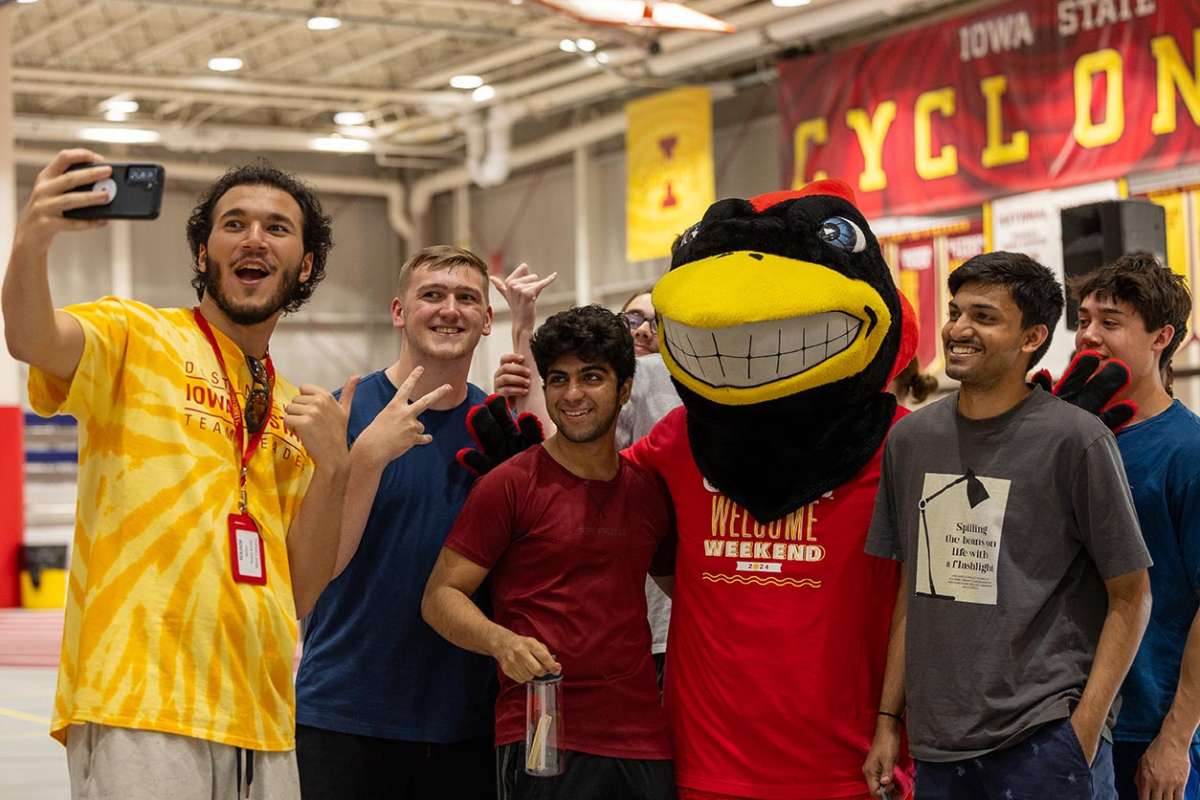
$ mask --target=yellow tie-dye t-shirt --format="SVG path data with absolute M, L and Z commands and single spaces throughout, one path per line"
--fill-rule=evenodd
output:
M 39 414 L 67 414 L 78 418 L 79 454 L 78 503 L 52 734 L 64 742 L 68 725 L 85 722 L 174 733 L 256 750 L 293 749 L 295 708 L 292 667 L 297 631 L 285 538 L 312 473 L 311 463 L 296 435 L 282 425 L 282 409 L 298 390 L 277 376 L 267 430 L 248 467 L 248 509 L 264 536 L 266 586 L 233 581 L 227 517 L 237 511 L 240 444 L 235 446 L 226 386 L 216 357 L 189 309 L 158 309 L 128 300 L 106 298 L 64 309 L 82 323 L 86 342 L 80 364 L 69 384 L 33 368 L 29 381 L 30 403 Z M 214 331 L 242 407 L 251 378 L 242 350 L 220 331 Z

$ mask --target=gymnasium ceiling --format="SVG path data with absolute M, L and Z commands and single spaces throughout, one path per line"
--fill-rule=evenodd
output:
M 725 97 L 754 84 L 770 85 L 774 60 L 782 53 L 822 47 L 885 30 L 962 3 L 957 0 L 817 0 L 800 7 L 778 7 L 768 0 L 692 0 L 691 7 L 735 24 L 736 34 L 660 32 L 590 25 L 560 15 L 535 0 L 27 0 L 15 7 L 11 52 L 18 146 L 47 147 L 78 140 L 80 128 L 111 127 L 153 131 L 166 151 L 201 154 L 227 150 L 300 153 L 311 149 L 315 139 L 356 140 L 365 155 L 412 178 L 464 163 L 467 132 L 502 119 L 517 147 L 613 112 L 633 96 L 686 83 L 704 82 L 725 88 Z M 452 88 L 451 77 L 475 74 L 495 92 Z M 116 103 L 133 100 L 138 105 L 121 123 L 105 120 Z M 217 73 L 208 66 L 211 58 L 241 58 L 241 70 Z M 333 115 L 346 111 L 361 112 L 363 122 L 340 130 Z M 309 30 L 312 16 L 338 17 L 341 26 L 331 30 Z M 582 43 L 574 52 L 563 51 L 563 40 Z

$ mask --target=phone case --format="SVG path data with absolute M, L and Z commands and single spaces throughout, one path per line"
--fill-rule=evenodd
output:
M 111 187 L 115 189 L 115 195 L 109 204 L 68 210 L 63 213 L 65 217 L 77 219 L 156 219 L 160 213 L 165 174 L 164 167 L 156 164 L 112 163 Z M 91 191 L 101 184 L 86 184 L 72 191 Z M 68 171 L 95 166 L 92 164 L 79 164 L 71 166 Z

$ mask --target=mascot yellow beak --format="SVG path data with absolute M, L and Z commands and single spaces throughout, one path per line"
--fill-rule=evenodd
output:
M 734 251 L 692 262 L 668 272 L 657 284 L 651 297 L 659 319 L 660 352 L 672 376 L 700 396 L 723 405 L 747 405 L 772 400 L 829 384 L 862 372 L 874 359 L 892 325 L 892 316 L 882 297 L 871 285 L 819 264 L 751 251 Z

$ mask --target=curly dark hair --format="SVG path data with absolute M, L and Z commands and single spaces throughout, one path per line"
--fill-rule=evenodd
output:
M 536 330 L 531 341 L 531 347 L 538 370 L 544 379 L 551 365 L 561 357 L 572 355 L 589 362 L 605 363 L 614 370 L 619 387 L 634 376 L 636 365 L 633 337 L 627 326 L 619 316 L 599 305 L 594 304 L 574 308 L 552 315 Z
M 325 214 L 314 189 L 295 176 L 277 169 L 263 160 L 253 164 L 230 168 L 201 195 L 188 220 L 186 230 L 192 257 L 193 276 L 190 282 L 200 300 L 204 297 L 205 277 L 198 264 L 200 246 L 206 246 L 213 227 L 212 215 L 217 202 L 232 188 L 245 185 L 262 185 L 276 188 L 289 194 L 298 204 L 302 213 L 301 230 L 305 254 L 312 254 L 312 268 L 307 281 L 297 283 L 283 310 L 288 313 L 295 312 L 308 301 L 318 283 L 324 278 L 327 254 L 334 245 L 330 217 Z
M 1047 326 L 1048 333 L 1044 342 L 1031 356 L 1027 367 L 1032 368 L 1043 357 L 1050 347 L 1054 331 L 1064 307 L 1063 290 L 1051 270 L 1024 254 L 1001 251 L 995 251 L 973 257 L 951 273 L 947 281 L 949 291 L 952 296 L 965 284 L 975 282 L 986 285 L 1006 286 L 1022 316 L 1022 328 L 1028 328 L 1039 324 Z
M 1174 337 L 1160 355 L 1159 368 L 1166 367 L 1187 333 L 1192 307 L 1192 299 L 1184 279 L 1148 252 L 1134 252 L 1123 256 L 1091 273 L 1069 281 L 1069 287 L 1077 300 L 1082 301 L 1094 293 L 1102 300 L 1112 300 L 1127 303 L 1141 316 L 1147 332 L 1155 331 L 1169 324 L 1174 327 Z

